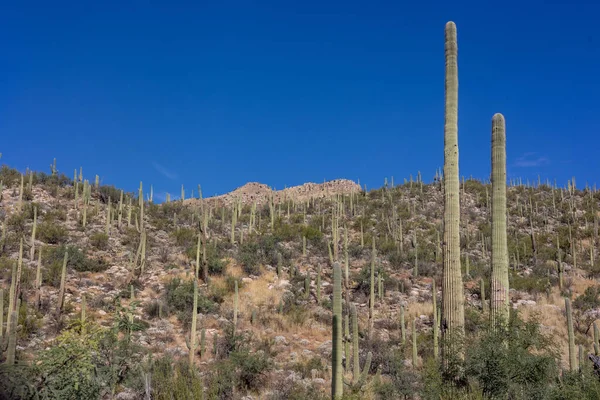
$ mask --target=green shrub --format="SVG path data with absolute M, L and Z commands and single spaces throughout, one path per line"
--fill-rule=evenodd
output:
M 67 232 L 65 228 L 57 223 L 52 221 L 43 221 L 37 228 L 37 238 L 42 241 L 49 244 L 62 244 L 66 242 L 68 238 Z
M 549 387 L 558 375 L 559 370 L 557 361 L 559 357 L 552 340 L 541 333 L 539 324 L 534 318 L 527 322 L 523 321 L 514 313 L 507 328 L 497 326 L 493 329 L 488 328 L 480 340 L 467 346 L 466 368 L 467 376 L 477 381 L 484 394 L 490 398 L 539 399 L 547 399 Z
M 108 247 L 109 242 L 109 238 L 108 235 L 102 232 L 97 232 L 99 233 L 92 234 L 90 237 L 90 243 L 91 245 L 99 250 L 106 250 Z
M 201 399 L 203 392 L 203 383 L 200 375 L 191 370 L 186 362 L 182 360 L 174 362 L 167 356 L 164 356 L 155 360 L 150 371 L 152 378 L 152 398 L 156 400 L 189 399 Z
M 74 246 L 67 246 L 63 245 L 58 247 L 46 247 L 43 253 L 43 264 L 48 272 L 52 273 L 53 270 L 57 270 L 59 280 L 65 251 L 68 251 L 68 259 L 67 266 L 79 272 L 101 272 L 107 269 L 107 262 L 103 259 L 95 259 L 89 258 L 78 248 Z M 46 276 L 43 281 L 47 281 L 46 278 L 51 278 Z
M 194 296 L 194 286 L 192 280 L 184 281 L 178 278 L 174 278 L 165 285 L 165 300 L 168 308 L 178 312 L 178 319 L 187 327 L 191 321 Z M 201 292 L 198 293 L 198 313 L 214 313 L 218 308 L 218 304 L 207 297 Z
M 247 274 L 252 275 L 258 275 L 260 272 L 260 264 L 261 258 L 259 252 L 259 247 L 257 243 L 252 242 L 250 243 L 245 243 L 239 247 L 238 254 L 238 261 L 242 264 L 242 268 Z
M 180 228 L 175 230 L 172 234 L 175 239 L 176 245 L 184 247 L 197 246 L 197 234 L 194 230 L 187 228 Z M 193 258 L 195 259 L 195 250 Z

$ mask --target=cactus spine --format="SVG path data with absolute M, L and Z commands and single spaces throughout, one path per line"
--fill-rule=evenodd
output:
M 458 151 L 458 93 L 457 40 L 456 25 L 451 21 L 446 24 L 445 31 L 445 115 L 444 138 L 444 209 L 443 260 L 442 307 L 443 321 L 442 326 L 447 327 L 442 331 L 443 336 L 455 337 L 464 335 L 464 301 L 460 259 L 460 221 Z M 463 354 L 461 347 L 456 349 L 459 356 Z
M 567 321 L 568 337 L 569 362 L 570 371 L 572 372 L 576 370 L 577 366 L 577 356 L 575 352 L 575 348 L 574 333 L 572 313 L 571 307 L 571 303 L 569 298 L 565 298 L 565 308 Z
M 492 327 L 500 320 L 506 326 L 509 315 L 509 289 L 507 235 L 506 186 L 506 145 L 505 120 L 502 114 L 496 113 L 492 119 L 492 236 L 492 273 L 490 299 Z
M 334 282 L 333 293 L 333 317 L 332 322 L 333 326 L 332 335 L 332 380 L 331 393 L 332 399 L 338 399 L 342 398 L 343 392 L 343 380 L 342 357 L 342 306 L 341 269 L 339 263 L 335 262 L 333 269 L 333 278 Z

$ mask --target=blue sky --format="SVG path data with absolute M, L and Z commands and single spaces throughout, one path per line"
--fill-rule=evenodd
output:
M 600 37 L 596 28 L 600 2 L 504 1 L 501 7 L 489 2 L 406 2 L 306 1 L 240 1 L 190 2 L 169 1 L 37 2 L 2 2 L 0 10 L 0 122 L 2 161 L 14 167 L 49 171 L 49 165 L 56 156 L 59 170 L 71 175 L 80 165 L 89 180 L 99 173 L 103 182 L 134 191 L 141 181 L 156 192 L 179 195 L 181 183 L 190 189 L 201 183 L 205 195 L 227 192 L 249 181 L 259 181 L 277 188 L 338 178 L 358 179 L 369 187 L 381 186 L 385 176 L 399 181 L 420 170 L 427 181 L 443 163 L 444 25 L 449 19 L 457 23 L 459 46 L 459 136 L 461 176 L 489 177 L 491 116 L 500 111 L 507 118 L 508 176 L 535 179 L 538 174 L 564 184 L 573 175 L 580 186 L 598 181 L 600 169 L 597 154 L 600 143 Z

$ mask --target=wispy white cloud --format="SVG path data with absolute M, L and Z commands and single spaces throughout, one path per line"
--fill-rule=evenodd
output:
M 537 167 L 545 165 L 549 165 L 550 161 L 547 157 L 539 155 L 538 153 L 532 152 L 525 153 L 516 159 L 513 166 L 526 168 L 531 167 Z
M 175 180 L 179 177 L 178 176 L 177 174 L 169 170 L 160 164 L 154 161 L 153 160 L 152 164 L 155 170 L 159 172 L 162 175 L 171 180 Z

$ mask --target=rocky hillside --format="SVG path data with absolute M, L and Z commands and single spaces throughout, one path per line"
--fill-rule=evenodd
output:
M 254 203 L 262 205 L 272 200 L 273 202 L 279 204 L 293 198 L 297 202 L 304 202 L 313 199 L 318 199 L 329 198 L 336 195 L 349 195 L 353 193 L 362 191 L 360 185 L 350 180 L 344 179 L 328 181 L 321 184 L 309 183 L 280 190 L 273 190 L 267 185 L 256 182 L 251 182 L 240 187 L 229 193 L 204 199 L 204 201 L 212 206 L 230 206 L 238 202 L 244 205 L 250 205 Z M 184 203 L 192 205 L 199 203 L 197 199 L 188 199 Z
M 154 204 L 135 199 L 113 187 L 97 186 L 56 174 L 21 173 L 4 165 L 0 171 L 2 235 L 0 253 L 0 282 L 2 289 L 3 361 L 12 365 L 1 370 L 0 391 L 6 398 L 33 398 L 33 393 L 51 398 L 107 398 L 130 399 L 204 398 L 287 399 L 328 399 L 331 375 L 332 261 L 339 261 L 344 271 L 344 298 L 357 307 L 356 331 L 349 321 L 346 334 L 348 349 L 344 356 L 350 398 L 428 398 L 435 374 L 433 299 L 441 296 L 441 229 L 443 197 L 440 183 L 412 182 L 365 192 L 354 182 L 341 180 L 271 191 L 267 186 L 252 182 L 226 195 L 208 199 Z M 508 191 L 511 305 L 525 321 L 537 317 L 542 334 L 551 339 L 561 367 L 568 368 L 567 328 L 563 297 L 572 298 L 576 345 L 581 345 L 582 356 L 594 351 L 592 326 L 600 310 L 596 279 L 600 272 L 598 229 L 600 195 L 596 190 L 576 188 L 574 183 L 566 187 L 512 185 Z M 468 179 L 461 183 L 461 241 L 468 339 L 477 344 L 484 334 L 488 305 L 485 300 L 490 270 L 490 184 Z M 8 308 L 15 309 L 16 331 L 8 328 Z M 374 317 L 369 318 L 369 298 L 374 283 Z M 355 359 L 364 374 L 353 377 Z M 10 338 L 16 341 L 16 352 L 10 353 Z M 370 281 L 370 265 L 374 265 L 374 282 Z

